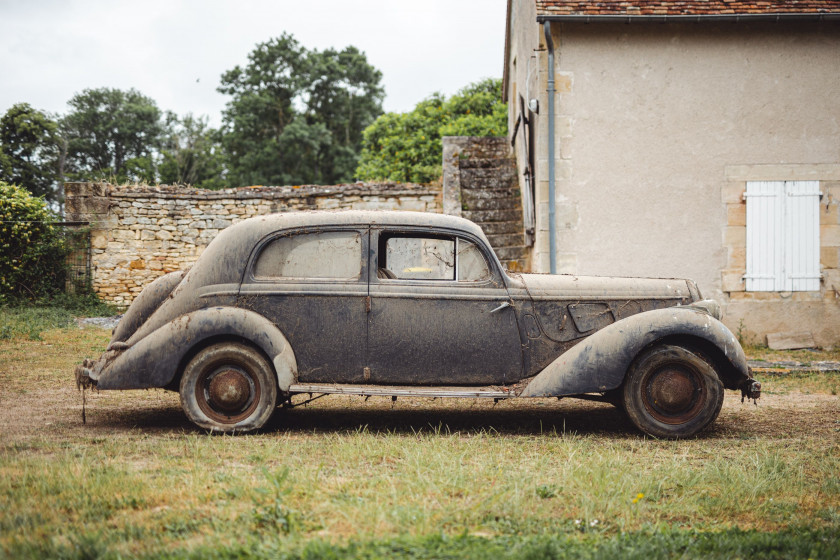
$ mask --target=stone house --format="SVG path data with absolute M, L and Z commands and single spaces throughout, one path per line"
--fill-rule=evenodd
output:
M 618 1 L 508 0 L 503 93 L 509 105 L 510 131 L 522 193 L 523 211 L 533 271 L 577 274 L 692 277 L 706 296 L 721 301 L 728 326 L 757 341 L 774 332 L 809 331 L 821 346 L 840 342 L 840 0 L 713 0 L 626 0 Z

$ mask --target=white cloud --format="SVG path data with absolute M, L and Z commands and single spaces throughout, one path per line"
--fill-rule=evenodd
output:
M 146 0 L 142 2 L 91 0 L 24 2 L 0 0 L 0 114 L 19 101 L 55 113 L 65 113 L 67 100 L 82 89 L 100 87 L 135 88 L 154 99 L 162 109 L 208 115 L 217 124 L 226 98 L 215 91 L 223 72 L 246 62 L 247 55 L 257 43 L 290 32 L 307 48 L 345 47 L 352 44 L 365 51 L 371 63 L 383 72 L 386 91 L 385 110 L 406 111 L 435 90 L 449 94 L 479 78 L 501 75 L 504 38 L 505 0 L 362 0 L 276 1 L 258 0 Z

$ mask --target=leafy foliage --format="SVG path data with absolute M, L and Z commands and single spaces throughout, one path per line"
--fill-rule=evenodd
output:
M 360 161 L 355 175 L 360 179 L 369 180 L 380 179 L 407 182 L 428 183 L 441 177 L 441 136 L 502 136 L 507 134 L 507 106 L 501 100 L 501 80 L 487 79 L 465 87 L 449 99 L 437 93 L 418 103 L 413 111 L 406 113 L 389 113 L 381 116 L 365 130 Z
M 162 160 L 158 167 L 159 181 L 165 184 L 187 184 L 203 188 L 217 189 L 224 187 L 224 161 L 218 131 L 209 127 L 206 117 L 195 117 L 189 114 L 182 118 L 169 114 L 167 120 L 167 133 L 163 143 Z
M 78 179 L 107 179 L 119 182 L 134 181 L 154 182 L 156 177 L 155 154 L 161 148 L 164 129 L 161 112 L 154 101 L 133 89 L 126 91 L 107 88 L 85 89 L 68 102 L 72 110 L 62 121 L 62 131 L 67 141 L 67 176 Z
M 50 201 L 61 201 L 61 195 L 57 187 L 58 182 L 61 150 L 61 140 L 58 133 L 58 124 L 44 113 L 32 108 L 27 102 L 13 105 L 0 119 L 0 180 L 19 185 L 26 189 L 35 196 L 43 196 Z
M 380 114 L 383 91 L 380 72 L 368 63 L 365 54 L 351 46 L 339 51 L 332 49 L 319 51 L 305 49 L 288 33 L 259 45 L 250 53 L 246 67 L 237 67 L 223 74 L 219 92 L 232 96 L 223 115 L 222 141 L 229 165 L 229 182 L 233 184 L 270 184 L 337 183 L 351 180 L 362 141 L 362 131 Z
M 0 304 L 17 299 L 34 299 L 47 297 L 63 291 L 66 272 L 65 260 L 67 251 L 62 239 L 51 223 L 55 218 L 43 198 L 33 196 L 23 188 L 0 181 Z

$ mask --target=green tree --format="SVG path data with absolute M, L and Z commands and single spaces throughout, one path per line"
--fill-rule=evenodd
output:
M 418 103 L 412 111 L 405 113 L 389 113 L 381 116 L 363 132 L 362 154 L 355 175 L 362 180 L 388 180 L 406 182 L 428 183 L 441 177 L 441 136 L 503 136 L 507 134 L 507 105 L 501 101 L 501 81 L 497 79 L 487 79 L 467 86 L 448 99 L 437 93 Z
M 63 290 L 66 273 L 65 259 L 67 252 L 63 241 L 51 222 L 55 220 L 43 197 L 34 197 L 26 189 L 0 181 L 0 304 L 19 299 L 35 299 L 53 295 Z
M 358 160 L 363 131 L 381 112 L 382 96 L 381 73 L 369 64 L 364 54 L 352 46 L 339 51 L 330 48 L 322 52 L 304 48 L 288 33 L 259 45 L 248 55 L 248 63 L 244 68 L 238 66 L 223 74 L 219 91 L 232 97 L 223 113 L 222 143 L 227 159 L 230 184 L 272 184 L 333 183 L 351 180 Z
M 218 131 L 209 127 L 206 117 L 195 117 L 189 113 L 181 119 L 170 113 L 167 118 L 167 132 L 161 153 L 162 159 L 158 167 L 159 181 L 165 184 L 187 184 L 203 188 L 217 189 L 225 186 L 223 158 Z
M 79 179 L 111 179 L 119 182 L 130 181 L 155 182 L 156 156 L 161 147 L 163 135 L 165 131 L 161 112 L 154 101 L 133 89 L 126 91 L 106 88 L 84 90 L 69 100 L 71 110 L 62 121 L 62 129 L 67 142 L 67 175 Z
M 58 133 L 58 124 L 44 113 L 32 108 L 27 102 L 13 105 L 0 119 L 0 180 L 19 185 L 26 189 L 35 196 L 42 196 L 51 202 L 60 202 L 62 198 L 58 188 L 61 156 L 61 140 Z

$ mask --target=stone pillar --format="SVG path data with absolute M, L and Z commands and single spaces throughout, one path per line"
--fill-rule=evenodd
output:
M 93 227 L 97 227 L 101 224 L 108 221 L 110 217 L 110 202 L 109 191 L 110 185 L 103 183 L 79 182 L 67 182 L 65 186 L 65 216 L 67 221 L 89 222 Z
M 472 137 L 451 137 L 442 137 L 443 188 L 443 213 L 460 217 L 462 213 L 462 204 L 459 163 L 463 151 L 473 139 Z

